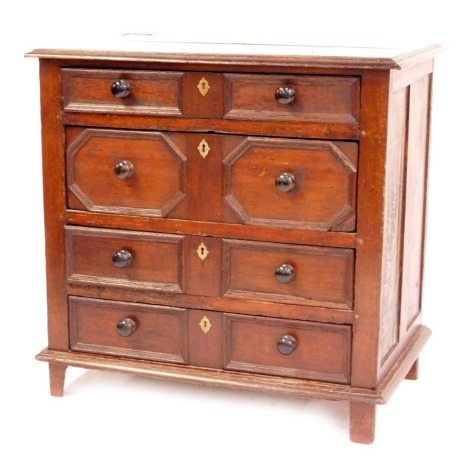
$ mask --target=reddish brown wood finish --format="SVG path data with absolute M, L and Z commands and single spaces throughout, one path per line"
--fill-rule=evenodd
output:
M 351 308 L 353 304 L 353 290 L 354 254 L 352 250 L 310 247 L 266 243 L 230 241 L 224 240 L 224 267 L 223 296 L 242 299 L 271 301 L 306 305 L 325 306 L 332 308 Z M 291 265 L 295 273 L 294 278 L 285 284 L 279 283 L 275 277 L 275 271 L 283 264 Z
M 181 84 L 183 73 L 177 72 L 149 72 L 145 71 L 133 72 L 126 70 L 69 69 L 64 68 L 62 72 L 64 103 L 64 110 L 74 112 L 115 113 L 153 115 L 164 115 L 177 116 L 182 114 L 180 107 Z M 127 97 L 119 98 L 113 95 L 111 91 L 112 84 L 119 80 L 125 80 L 130 86 L 130 93 Z
M 385 380 L 375 389 L 369 389 L 353 387 L 348 384 L 339 384 L 292 378 L 288 378 L 265 375 L 254 375 L 250 373 L 234 372 L 182 365 L 163 363 L 152 363 L 147 361 L 75 352 L 66 352 L 46 349 L 37 355 L 37 360 L 46 361 L 52 364 L 73 366 L 101 370 L 108 370 L 134 374 L 168 380 L 175 380 L 194 384 L 233 388 L 237 389 L 287 395 L 302 398 L 320 398 L 338 400 L 348 400 L 352 402 L 371 404 L 382 404 L 387 403 L 398 385 L 408 372 L 412 362 L 416 360 L 430 335 L 430 331 L 425 327 L 421 326 L 406 346 L 403 353 L 389 372 Z
M 66 226 L 67 255 L 67 274 L 69 282 L 78 281 L 98 284 L 134 287 L 173 292 L 184 292 L 185 278 L 183 268 L 183 237 L 178 235 L 171 235 L 109 230 Z M 130 266 L 122 267 L 114 266 L 113 256 L 121 250 L 127 250 L 131 256 Z
M 432 59 L 438 48 L 361 57 L 324 55 L 238 55 L 87 52 L 79 51 L 36 51 L 30 54 L 41 57 L 41 97 L 43 128 L 44 184 L 49 322 L 49 348 L 37 357 L 50 363 L 51 394 L 61 396 L 67 365 L 136 373 L 149 376 L 244 389 L 350 401 L 350 432 L 352 441 L 370 443 L 374 437 L 375 405 L 387 401 L 403 378 L 416 378 L 418 357 L 431 331 L 420 325 Z M 116 80 L 129 81 L 132 92 L 127 98 L 116 98 L 109 89 Z M 127 268 L 116 267 L 111 259 L 117 249 L 136 254 Z M 295 88 L 295 100 L 288 104 L 278 103 L 274 92 L 285 85 Z M 274 183 L 283 172 L 295 176 L 292 191 L 279 192 Z M 117 164 L 136 170 L 130 178 L 119 178 L 114 171 Z M 289 282 L 279 283 L 274 270 L 285 264 Z
M 337 143 L 318 141 L 250 137 L 242 141 L 224 158 L 225 172 L 225 185 L 224 194 L 226 203 L 242 222 L 249 224 L 294 228 L 340 231 L 352 231 L 355 226 L 355 198 L 356 172 L 358 148 L 354 142 Z M 286 192 L 281 192 L 276 186 L 277 179 L 286 172 L 294 177 L 294 188 Z M 263 203 L 257 204 L 260 199 Z
M 370 444 L 374 442 L 375 429 L 376 407 L 374 404 L 361 403 L 355 402 L 350 402 L 350 435 L 351 441 L 359 443 Z
M 50 392 L 51 395 L 57 397 L 61 397 L 63 396 L 65 380 L 67 365 L 50 362 L 49 365 Z
M 349 326 L 329 325 L 307 322 L 276 320 L 249 316 L 231 315 L 226 315 L 226 339 L 225 364 L 227 369 L 261 373 L 270 375 L 303 378 L 341 383 L 349 383 L 350 361 L 350 350 L 351 332 Z M 278 341 L 285 335 L 289 335 L 295 338 L 297 342 L 297 348 L 289 355 L 283 355 L 278 350 Z
M 152 216 L 165 216 L 177 208 L 186 196 L 187 179 L 186 174 L 185 135 L 176 134 L 121 131 L 102 129 L 89 129 L 67 128 L 67 162 L 68 206 L 73 209 Z M 115 168 L 119 163 L 129 161 L 134 167 L 132 176 L 122 179 L 116 173 Z M 182 209 L 182 215 L 186 216 L 186 210 Z
M 242 119 L 257 120 L 329 122 L 351 124 L 359 122 L 359 77 L 307 77 L 271 75 L 255 75 L 225 74 L 225 119 Z M 295 100 L 288 104 L 279 103 L 275 98 L 275 92 L 282 86 L 291 86 L 295 92 Z
M 167 307 L 109 301 L 75 297 L 69 297 L 70 315 L 70 350 L 79 351 L 168 362 L 186 363 L 188 358 L 187 343 L 187 310 Z M 119 322 L 128 317 L 136 323 L 136 331 L 128 336 L 121 336 L 118 332 L 117 327 Z
M 44 209 L 47 286 L 48 328 L 49 347 L 55 350 L 67 351 L 69 346 L 68 335 L 68 323 L 66 281 L 66 259 L 64 233 L 65 212 L 66 206 L 65 171 L 65 141 L 61 110 L 60 64 L 54 61 L 40 61 L 41 106 L 42 132 L 43 174 Z M 53 368 L 51 378 L 51 388 L 56 389 L 56 379 L 52 380 L 52 376 L 61 378 L 61 371 Z

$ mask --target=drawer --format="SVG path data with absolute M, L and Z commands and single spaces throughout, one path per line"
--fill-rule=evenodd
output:
M 171 134 L 156 132 L 125 131 L 105 129 L 85 129 L 68 127 L 66 132 L 67 142 L 67 172 L 68 208 L 111 213 L 162 217 L 168 214 L 177 215 L 178 210 L 183 212 L 183 202 L 186 197 L 186 175 L 185 136 L 181 134 Z
M 340 142 L 256 137 L 244 137 L 224 159 L 225 170 L 224 193 L 225 202 L 243 223 L 248 224 L 278 227 L 330 231 L 351 231 L 355 229 L 356 195 L 356 179 L 358 152 L 358 144 L 351 142 Z
M 187 315 L 184 309 L 123 302 L 108 301 L 71 296 L 69 299 L 70 349 L 74 351 L 81 351 L 112 355 L 178 363 L 187 363 Z
M 353 308 L 354 249 L 329 248 L 234 240 L 224 240 L 223 297 L 251 300 L 265 301 L 334 308 Z
M 359 122 L 360 93 L 360 82 L 358 77 L 338 76 L 263 75 L 252 74 L 225 74 L 225 119 L 242 119 L 264 121 L 290 121 L 330 123 L 355 124 Z
M 69 282 L 78 281 L 97 284 L 139 288 L 172 292 L 184 292 L 183 271 L 183 236 L 177 235 L 88 228 L 67 226 L 66 229 L 67 275 Z
M 226 369 L 289 377 L 300 378 L 341 383 L 350 383 L 351 326 L 325 324 L 302 321 L 290 321 L 230 314 L 225 314 L 225 347 Z
M 83 69 L 63 68 L 62 73 L 64 111 L 79 112 L 105 113 L 177 116 L 183 115 L 180 108 L 182 81 L 183 74 L 182 72 L 111 70 Z

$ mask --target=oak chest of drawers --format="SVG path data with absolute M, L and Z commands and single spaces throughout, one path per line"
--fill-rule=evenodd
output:
M 42 49 L 28 54 L 40 58 L 49 329 L 49 346 L 37 356 L 50 364 L 51 395 L 62 396 L 66 366 L 130 372 L 160 378 L 297 396 L 349 400 L 351 440 L 373 442 L 376 405 L 386 401 L 403 378 L 416 378 L 418 356 L 431 331 L 420 324 L 431 84 L 435 47 L 405 51 L 292 47 L 282 49 L 226 45 L 222 52 L 206 50 L 207 45 L 176 45 L 164 52 L 153 42 L 150 50 L 100 51 Z

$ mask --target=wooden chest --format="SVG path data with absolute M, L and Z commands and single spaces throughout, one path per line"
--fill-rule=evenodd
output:
M 417 378 L 417 358 L 431 331 L 420 324 L 432 70 L 437 46 L 416 50 L 393 50 L 238 46 L 228 45 L 214 53 L 207 45 L 146 43 L 146 53 L 138 42 L 117 50 L 36 50 L 27 55 L 40 58 L 49 330 L 49 346 L 37 356 L 50 364 L 51 395 L 62 396 L 66 366 L 113 370 L 173 380 L 306 397 L 349 400 L 351 440 L 368 443 L 373 441 L 376 405 L 386 402 L 402 378 Z

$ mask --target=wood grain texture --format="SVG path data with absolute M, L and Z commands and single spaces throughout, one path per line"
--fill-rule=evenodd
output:
M 356 124 L 328 123 L 298 123 L 294 122 L 231 120 L 218 119 L 182 118 L 139 116 L 125 116 L 114 114 L 105 116 L 91 113 L 64 113 L 64 122 L 68 125 L 91 127 L 107 127 L 125 129 L 133 129 L 166 131 L 187 131 L 188 129 L 192 132 L 212 132 L 247 135 L 273 135 L 287 137 L 309 138 L 313 137 L 319 139 L 340 139 L 351 140 L 359 138 L 360 125 Z
M 384 210 L 385 214 L 383 248 L 382 285 L 382 290 L 380 306 L 381 317 L 380 326 L 380 348 L 379 353 L 380 367 L 384 364 L 399 341 L 400 304 L 401 288 L 401 268 L 403 236 L 402 220 L 404 215 L 405 181 L 405 170 L 409 89 L 403 88 L 391 95 L 389 106 L 388 123 L 388 138 Z
M 64 392 L 64 388 L 67 365 L 63 364 L 50 362 L 48 365 L 49 367 L 50 392 L 51 396 L 58 397 L 62 397 Z
M 361 80 L 361 118 L 362 134 L 360 142 L 360 155 L 358 175 L 358 195 L 357 204 L 359 211 L 357 223 L 356 247 L 355 296 L 355 318 L 353 332 L 352 372 L 351 385 L 356 386 L 374 388 L 378 381 L 378 370 L 380 315 L 380 300 L 382 285 L 382 277 L 385 189 L 385 174 L 387 151 L 388 103 L 389 99 L 389 71 L 364 71 Z
M 128 49 L 128 44 L 122 51 L 114 50 L 53 49 L 36 49 L 30 52 L 25 56 L 53 59 L 126 62 L 131 61 L 136 62 L 166 64 L 184 64 L 189 63 L 206 68 L 208 63 L 218 67 L 225 65 L 239 67 L 259 64 L 269 67 L 324 67 L 374 69 L 399 69 L 431 58 L 441 51 L 441 47 L 436 44 L 421 48 L 390 50 L 383 49 L 369 48 L 306 46 L 307 52 L 288 54 L 288 46 L 276 46 L 279 51 L 275 51 L 275 46 L 271 46 L 271 53 L 258 55 L 249 51 L 249 46 L 253 46 L 254 52 L 257 45 L 247 45 L 244 54 L 232 53 L 228 55 L 223 48 L 220 53 L 201 53 L 199 49 L 203 46 L 192 43 L 194 52 L 157 52 L 157 41 L 153 43 L 155 47 L 151 52 L 138 49 L 138 42 L 133 44 L 133 51 Z
M 278 318 L 286 318 L 343 324 L 352 324 L 354 320 L 353 310 L 347 309 L 330 308 L 279 303 L 272 299 L 268 301 L 261 299 L 255 300 L 201 296 L 145 289 L 123 287 L 117 283 L 103 285 L 103 284 L 96 285 L 88 282 L 74 279 L 68 283 L 68 293 L 72 295 L 83 296 L 103 299 L 136 302 L 140 301 L 151 304 L 160 304 L 178 307 L 196 308 L 220 311 L 230 311 L 245 314 L 254 314 L 260 316 L 268 316 Z
M 72 351 L 80 351 L 124 357 L 133 357 L 148 360 L 181 363 L 186 363 L 188 359 L 187 313 L 185 309 L 180 309 L 169 307 L 144 305 L 140 303 L 128 303 L 76 297 L 71 296 L 69 300 L 70 314 L 70 347 Z M 136 324 L 136 331 L 128 336 L 120 336 L 117 330 L 118 323 L 125 318 L 131 318 Z
M 229 240 L 223 240 L 224 247 L 223 292 L 223 297 L 262 301 L 269 301 L 335 308 L 352 308 L 353 300 L 354 252 L 350 250 L 327 248 L 305 247 L 290 245 Z M 275 279 L 275 270 L 284 264 L 290 264 L 296 273 L 290 282 L 282 284 Z
M 350 370 L 350 353 L 351 331 L 349 326 L 321 324 L 317 323 L 279 320 L 246 316 L 226 314 L 225 345 L 225 368 L 229 370 L 235 370 L 279 376 L 294 377 L 340 383 L 348 383 Z M 297 340 L 297 348 L 290 355 L 283 355 L 278 351 L 277 344 L 283 335 L 290 335 Z
M 157 362 L 151 362 L 134 359 L 114 357 L 85 353 L 60 351 L 45 349 L 35 357 L 39 360 L 55 364 L 135 374 L 150 377 L 195 384 L 232 388 L 236 389 L 292 396 L 300 398 L 318 398 L 356 402 L 371 404 L 382 404 L 387 402 L 420 353 L 431 333 L 426 327 L 419 327 L 412 339 L 406 346 L 404 353 L 389 372 L 386 378 L 377 388 L 373 389 L 356 387 L 344 384 L 338 384 L 293 378 L 279 377 L 222 370 L 218 371 L 205 368 Z
M 274 241 L 307 245 L 326 246 L 333 246 L 347 248 L 352 248 L 356 245 L 354 233 L 316 231 L 255 226 L 251 226 L 229 223 L 216 223 L 201 221 L 191 221 L 129 216 L 125 215 L 109 214 L 86 213 L 81 211 L 69 210 L 66 214 L 66 222 L 71 225 L 79 225 L 143 231 L 152 231 L 164 233 L 189 234 L 219 237 L 234 237 L 240 239 L 266 241 Z
M 222 118 L 223 114 L 224 91 L 223 82 L 224 80 L 222 75 L 218 73 L 202 72 L 187 72 L 184 77 L 183 84 L 183 113 L 185 117 L 204 118 Z M 207 91 L 205 95 L 201 93 L 198 87 L 201 81 L 204 81 Z
M 185 135 L 154 132 L 125 131 L 105 129 L 87 129 L 67 128 L 67 166 L 68 206 L 73 209 L 84 209 L 97 212 L 121 213 L 162 217 L 172 212 L 186 198 L 187 186 L 187 158 L 184 152 L 186 144 Z M 134 174 L 127 178 L 119 178 L 115 172 L 116 165 L 124 161 L 128 161 L 134 166 Z M 181 215 L 187 217 L 186 211 L 182 208 Z
M 329 122 L 351 124 L 359 122 L 359 77 L 328 77 L 324 76 L 308 77 L 285 75 L 259 75 L 225 74 L 225 119 L 240 119 L 257 120 Z M 293 102 L 288 104 L 281 104 L 275 98 L 275 91 L 282 86 L 291 86 L 295 91 L 295 98 Z
M 400 233 L 400 295 L 398 299 L 399 305 L 395 311 L 393 320 L 395 333 L 398 339 L 385 362 L 381 365 L 379 376 L 384 377 L 418 327 L 421 322 L 421 296 L 424 256 L 424 243 L 427 179 L 430 101 L 431 89 L 431 74 L 420 79 L 420 73 L 412 74 L 416 80 L 408 88 L 407 111 L 406 115 L 407 129 L 404 145 L 406 150 L 404 183 L 402 205 L 402 219 L 399 227 Z M 392 78 L 399 82 L 399 73 L 394 71 Z
M 355 198 L 357 155 L 357 144 L 348 142 L 342 143 L 307 140 L 247 137 L 224 157 L 225 176 L 224 191 L 225 202 L 242 223 L 277 227 L 332 231 L 353 231 L 355 226 Z M 295 186 L 291 191 L 281 192 L 275 186 L 277 178 L 284 173 L 292 174 L 295 180 Z
M 189 363 L 193 366 L 197 366 L 209 368 L 220 369 L 224 368 L 224 324 L 222 312 L 191 309 L 189 317 Z M 202 326 L 206 321 L 209 325 L 209 331 L 203 330 Z
M 124 287 L 156 290 L 181 293 L 185 291 L 186 276 L 183 268 L 184 256 L 183 236 L 175 235 L 87 228 L 66 226 L 67 274 L 69 282 L 81 282 L 105 286 L 119 285 Z M 128 267 L 116 267 L 113 262 L 113 255 L 121 250 L 128 250 L 133 259 Z
M 418 316 L 421 310 L 421 296 L 423 269 L 424 241 L 427 178 L 428 142 L 429 107 L 431 76 L 427 75 L 411 85 L 410 92 L 407 152 L 406 173 L 406 197 L 405 218 L 402 290 L 401 303 L 402 333 L 409 329 Z
M 375 430 L 376 410 L 376 406 L 372 404 L 354 402 L 350 402 L 350 438 L 352 442 L 367 444 L 372 444 L 374 440 Z
M 29 53 L 41 57 L 41 90 L 49 325 L 49 347 L 37 357 L 50 363 L 51 394 L 62 395 L 66 368 L 70 365 L 248 390 L 350 401 L 350 434 L 353 441 L 370 443 L 375 433 L 375 405 L 386 402 L 403 379 L 417 377 L 418 359 L 431 331 L 421 325 L 421 309 L 430 107 L 433 58 L 439 47 L 394 51 L 361 50 L 309 49 L 298 45 L 297 55 L 280 48 L 255 52 L 252 46 L 236 45 L 220 54 L 199 44 L 200 50 L 106 51 L 43 50 Z M 110 87 L 117 79 L 130 82 L 130 96 L 116 99 Z M 279 86 L 294 87 L 294 101 L 281 105 L 274 96 Z
M 42 140 L 44 212 L 47 286 L 48 329 L 49 347 L 58 350 L 69 350 L 66 286 L 66 265 L 64 247 L 64 227 L 66 204 L 65 169 L 64 153 L 65 141 L 61 110 L 61 86 L 60 65 L 55 61 L 40 61 L 40 67 Z
M 160 115 L 177 116 L 182 115 L 181 108 L 181 87 L 183 72 L 169 72 L 161 71 L 155 72 L 141 71 L 137 72 L 124 69 L 114 70 L 84 69 L 71 69 L 64 68 L 62 72 L 64 104 L 64 109 L 69 112 L 83 112 L 152 115 Z M 119 80 L 125 80 L 130 86 L 130 96 L 123 98 L 115 97 L 111 91 L 112 84 Z

